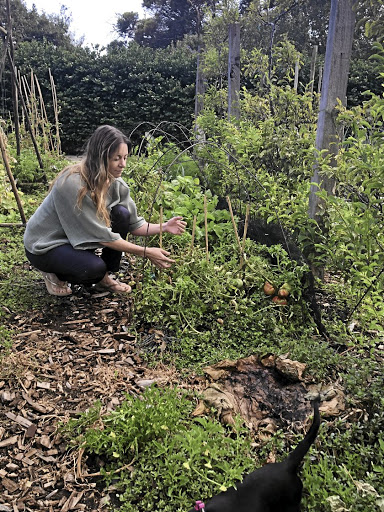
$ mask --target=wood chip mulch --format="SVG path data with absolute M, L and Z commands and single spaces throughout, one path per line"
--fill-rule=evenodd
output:
M 11 352 L 2 356 L 0 372 L 0 512 L 43 511 L 55 511 L 66 512 L 71 510 L 94 511 L 107 509 L 108 495 L 97 478 L 84 477 L 91 472 L 77 450 L 70 450 L 57 428 L 60 424 L 78 416 L 100 400 L 104 412 L 114 409 L 123 401 L 127 393 L 137 395 L 153 382 L 164 384 L 177 381 L 176 371 L 166 369 L 153 371 L 146 366 L 138 346 L 136 333 L 131 330 L 131 298 L 126 295 L 114 295 L 107 293 L 90 295 L 73 295 L 68 298 L 52 298 L 50 308 L 12 317 L 11 325 L 15 333 Z

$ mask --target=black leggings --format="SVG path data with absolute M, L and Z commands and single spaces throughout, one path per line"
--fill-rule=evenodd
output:
M 122 253 L 118 251 L 106 247 L 102 249 L 101 257 L 97 256 L 93 250 L 81 250 L 75 249 L 69 244 L 65 244 L 57 247 L 41 255 L 36 255 L 32 254 L 26 250 L 26 256 L 33 266 L 42 271 L 56 274 L 59 279 L 63 281 L 67 281 L 73 284 L 79 284 L 90 285 L 98 282 L 103 278 L 107 271 L 115 272 L 119 269 Z M 126 239 L 128 233 L 129 217 L 129 211 L 119 204 L 111 209 L 111 228 L 114 233 L 119 233 L 122 238 Z

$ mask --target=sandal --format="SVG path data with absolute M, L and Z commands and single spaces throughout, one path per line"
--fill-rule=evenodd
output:
M 40 271 L 43 277 L 48 293 L 55 296 L 60 296 L 64 297 L 72 294 L 72 291 L 67 282 L 55 282 L 52 278 L 53 275 L 57 279 L 56 274 L 48 273 Z
M 93 286 L 93 290 L 98 291 L 109 291 L 117 293 L 131 293 L 132 289 L 131 286 L 125 283 L 119 282 L 121 281 L 111 279 L 111 282 L 105 283 L 101 281 Z

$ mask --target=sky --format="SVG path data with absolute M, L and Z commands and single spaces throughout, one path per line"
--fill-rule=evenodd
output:
M 24 0 L 25 5 L 30 9 L 35 5 L 39 13 L 45 12 L 47 14 L 59 14 L 62 5 L 68 8 L 67 15 L 72 14 L 72 20 L 70 26 L 70 32 L 74 35 L 76 42 L 84 35 L 84 44 L 88 46 L 96 44 L 104 46 L 113 40 L 117 38 L 117 34 L 113 32 L 113 26 L 117 19 L 116 15 L 129 11 L 138 12 L 140 18 L 145 18 L 144 12 L 141 6 L 142 0 L 103 0 L 99 1 L 91 0 Z

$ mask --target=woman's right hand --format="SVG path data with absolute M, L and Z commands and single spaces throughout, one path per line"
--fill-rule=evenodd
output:
M 145 250 L 145 256 L 158 268 L 162 269 L 171 267 L 171 265 L 176 261 L 167 257 L 171 254 L 164 249 L 153 247 L 147 247 Z

